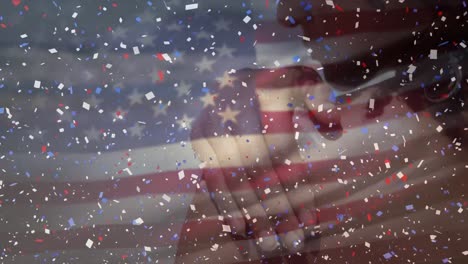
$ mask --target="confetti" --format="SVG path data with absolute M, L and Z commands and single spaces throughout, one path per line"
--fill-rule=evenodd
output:
M 194 3 L 192 4 L 188 4 L 185 6 L 185 10 L 191 10 L 198 9 L 198 3 Z
M 93 246 L 94 242 L 90 239 L 88 239 L 85 245 L 87 246 L 85 247 L 91 248 Z

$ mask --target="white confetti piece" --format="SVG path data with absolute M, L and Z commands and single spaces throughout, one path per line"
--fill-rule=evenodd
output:
M 402 173 L 401 171 L 397 173 L 397 177 L 400 179 L 401 179 L 405 176 L 404 173 Z
M 82 106 L 84 109 L 89 111 L 90 109 L 90 104 L 86 103 L 88 102 L 83 102 Z
M 374 143 L 374 147 L 375 151 L 379 151 L 379 147 L 378 143 Z
M 88 239 L 86 243 L 86 246 L 89 248 L 91 248 L 94 242 L 90 239 Z
M 390 162 L 391 161 L 387 160 L 385 162 L 385 167 L 388 169 L 392 168 L 391 167 Z
M 213 246 L 209 249 L 212 251 L 217 251 L 219 247 L 219 245 L 215 243 L 216 244 L 212 245 Z
M 52 54 L 54 54 L 58 52 L 55 48 L 50 49 L 48 51 Z
M 72 15 L 72 19 L 73 17 L 75 19 L 78 15 L 77 11 L 76 13 L 75 11 Z
M 225 225 L 223 224 L 222 226 L 223 232 L 229 232 L 230 234 L 231 230 L 231 229 L 229 225 Z
M 60 90 L 62 90 L 64 88 L 64 84 L 62 83 L 60 83 L 57 88 Z
M 194 3 L 192 4 L 188 4 L 185 6 L 185 10 L 191 10 L 198 9 L 198 3 Z
M 440 133 L 443 129 L 440 125 L 436 128 L 436 131 Z
M 140 225 L 144 223 L 143 219 L 140 217 L 134 220 L 133 221 L 133 225 Z
M 467 251 L 463 251 L 462 254 L 464 255 L 468 255 L 468 249 Z
M 183 180 L 181 179 L 185 178 L 185 174 L 183 170 L 178 172 L 178 176 L 179 180 Z
M 134 46 L 133 49 L 134 55 L 139 55 L 140 53 L 139 48 L 136 46 Z
M 429 58 L 432 60 L 436 60 L 437 58 L 437 50 L 431 49 L 430 51 Z
M 408 66 L 408 68 L 407 73 L 411 74 L 414 73 L 417 67 L 411 64 L 411 65 Z
M 245 18 L 244 16 L 243 22 L 247 24 L 248 23 L 251 21 L 251 17 L 247 16 Z
M 372 109 L 373 110 L 375 106 L 375 99 L 372 99 L 372 97 L 369 101 L 369 109 Z
M 34 84 L 34 88 L 40 88 L 41 84 L 41 81 L 35 80 Z
M 155 96 L 153 92 L 149 92 L 145 94 L 145 96 L 147 100 L 151 100 L 151 99 L 155 98 Z
M 171 198 L 166 194 L 165 193 L 162 197 L 165 201 L 170 202 L 171 200 Z

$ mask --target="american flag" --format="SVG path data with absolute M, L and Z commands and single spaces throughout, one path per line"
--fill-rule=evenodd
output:
M 0 207 L 2 262 L 31 263 L 138 263 L 142 262 L 173 263 L 228 263 L 254 261 L 289 262 L 359 263 L 374 261 L 455 263 L 468 254 L 464 247 L 466 201 L 463 176 L 467 166 L 462 145 L 466 137 L 463 102 L 456 98 L 443 106 L 423 102 L 419 82 L 398 90 L 398 94 L 378 92 L 382 82 L 368 83 L 369 89 L 357 95 L 338 91 L 326 84 L 319 62 L 332 45 L 323 43 L 327 30 L 307 38 L 301 28 L 287 28 L 277 22 L 281 3 L 212 1 L 199 2 L 165 1 L 12 1 L 1 2 L 2 59 L 0 93 L 1 154 Z M 214 166 L 201 158 L 197 144 L 208 140 L 215 141 L 217 152 L 228 146 L 226 135 L 253 141 L 257 138 L 266 138 L 268 147 L 282 149 L 292 145 L 300 151 L 290 159 L 273 160 L 272 169 L 286 181 L 314 201 L 318 220 L 308 225 L 322 237 L 311 239 L 300 254 L 289 254 L 280 250 L 267 255 L 258 250 L 256 238 L 233 239 L 224 229 L 227 223 L 213 204 L 209 178 L 245 174 L 250 168 L 238 163 Z M 269 171 L 264 171 L 251 186 L 263 192 L 282 186 Z M 340 34 L 339 40 L 348 41 L 363 33 L 368 37 L 374 34 L 366 21 L 362 21 L 358 32 Z M 381 27 L 395 34 L 415 29 L 404 23 L 395 28 Z M 307 98 L 310 108 L 304 109 L 302 97 L 289 96 L 303 90 L 311 91 Z M 324 6 L 340 11 L 345 5 L 325 0 Z M 314 15 L 315 20 L 334 19 L 333 12 Z M 452 45 L 464 51 L 464 43 L 460 40 Z M 248 158 L 253 159 L 258 149 L 252 148 Z M 326 106 L 331 103 L 335 106 L 329 114 Z M 308 3 L 297 4 L 306 11 Z M 324 94 L 314 93 L 327 86 Z M 299 22 L 290 17 L 287 24 Z M 244 192 L 245 185 L 234 191 Z M 453 113 L 457 107 L 462 109 L 461 113 Z M 257 221 L 270 222 L 258 216 Z

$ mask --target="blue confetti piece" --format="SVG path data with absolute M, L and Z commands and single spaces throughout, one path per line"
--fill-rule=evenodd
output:
M 69 218 L 68 222 L 69 226 L 70 227 L 76 226 L 75 225 L 75 223 L 73 218 Z
M 386 259 L 390 259 L 393 255 L 390 253 L 388 252 L 386 253 L 382 256 Z

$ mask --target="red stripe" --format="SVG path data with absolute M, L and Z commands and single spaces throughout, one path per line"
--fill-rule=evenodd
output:
M 313 15 L 313 22 L 304 22 L 304 27 L 312 27 L 314 30 L 305 35 L 313 41 L 321 37 L 341 37 L 352 34 L 378 32 L 379 33 L 387 33 L 401 31 L 407 31 L 409 35 L 413 31 L 418 31 L 427 27 L 432 23 L 436 13 L 431 9 L 418 9 L 418 13 L 407 13 L 405 8 L 395 10 L 378 12 L 372 11 L 361 11 L 360 13 L 347 11 Z M 281 27 L 278 21 L 265 21 L 262 25 L 261 30 L 256 30 L 256 41 L 259 43 L 270 43 L 291 41 L 290 29 Z M 355 29 L 355 22 L 359 21 L 359 27 Z M 274 35 L 271 32 L 281 32 Z M 328 23 L 322 23 L 325 19 Z M 355 15 L 359 14 L 359 18 Z M 281 21 L 283 23 L 290 23 Z
M 146 223 L 140 226 L 128 225 L 100 225 L 93 227 L 85 227 L 76 229 L 52 231 L 49 235 L 38 229 L 34 234 L 28 233 L 0 233 L 1 238 L 10 238 L 19 243 L 17 247 L 6 246 L 6 251 L 11 254 L 16 253 L 29 254 L 41 252 L 48 250 L 68 250 L 83 249 L 90 250 L 84 245 L 89 238 L 95 242 L 93 248 L 101 249 L 118 248 L 131 248 L 147 246 L 163 247 L 178 244 L 181 237 L 186 241 L 207 241 L 211 238 L 220 236 L 222 221 L 207 219 L 202 220 L 190 219 L 182 228 L 183 232 L 180 236 L 177 231 L 180 219 L 175 219 L 174 216 L 168 215 L 167 223 Z M 329 230 L 322 228 L 326 233 L 342 232 L 340 227 L 348 225 L 354 226 L 360 218 L 363 225 L 369 222 L 365 219 L 368 211 L 374 213 L 378 210 L 384 211 L 384 215 L 373 219 L 369 225 L 373 225 L 386 222 L 390 219 L 400 219 L 406 212 L 403 204 L 395 203 L 389 203 L 388 197 L 381 198 L 370 198 L 367 203 L 361 200 L 343 205 L 341 208 L 333 207 L 321 209 L 320 218 L 322 223 L 331 221 L 340 226 Z M 414 193 L 420 193 L 422 199 L 429 198 L 433 201 L 439 199 L 449 204 L 450 200 L 446 200 L 445 194 L 438 192 L 427 193 L 428 185 L 413 186 L 411 190 L 404 190 L 391 194 L 392 200 L 408 200 L 411 196 L 414 200 Z M 338 213 L 346 215 L 341 223 L 337 218 Z M 453 193 L 451 197 L 464 194 L 462 189 L 457 193 Z M 354 221 L 348 222 L 349 217 L 353 217 Z M 244 241 L 250 238 L 236 238 Z M 437 189 L 436 185 L 432 186 Z
M 93 202 L 99 201 L 99 194 L 103 192 L 103 197 L 109 200 L 118 199 L 146 194 L 157 195 L 176 193 L 195 193 L 195 187 L 191 182 L 191 174 L 202 176 L 202 171 L 198 169 L 185 170 L 186 178 L 178 180 L 178 171 L 174 171 L 120 178 L 115 180 L 107 180 L 87 182 L 62 182 L 52 183 L 48 182 L 24 183 L 16 183 L 6 182 L 3 191 L 5 197 L 1 202 L 2 206 L 14 206 L 22 204 L 32 204 L 38 207 L 45 204 L 54 205 Z M 385 152 L 374 152 L 364 155 L 351 157 L 347 160 L 334 159 L 318 161 L 309 163 L 301 163 L 288 165 L 284 164 L 275 165 L 274 170 L 281 175 L 282 179 L 288 179 L 293 184 L 307 176 L 310 184 L 322 184 L 332 182 L 336 182 L 337 178 L 345 179 L 363 175 L 359 167 L 366 171 L 378 171 L 379 167 L 384 167 L 384 160 L 390 160 L 400 164 L 401 160 L 392 158 L 394 152 L 390 150 Z M 412 146 L 417 146 L 425 142 L 427 138 L 419 138 L 412 141 L 408 141 L 405 149 L 410 150 L 405 153 L 410 162 L 423 158 L 419 152 L 410 151 Z M 265 182 L 263 177 L 252 183 L 255 186 L 264 187 L 279 184 L 272 180 Z M 213 173 L 223 174 L 239 173 L 239 168 L 223 168 L 223 171 L 215 172 L 221 169 L 209 169 Z M 340 165 L 340 170 L 352 172 L 345 175 L 333 174 L 330 169 L 336 164 Z M 360 159 L 373 160 L 364 164 L 358 163 Z M 349 160 L 355 160 L 355 166 L 350 165 Z M 49 197 L 48 202 L 44 202 L 44 197 Z M 26 193 L 18 195 L 22 190 Z M 142 179 L 148 180 L 147 185 Z M 32 188 L 38 190 L 33 193 Z M 399 170 L 404 169 L 398 165 Z M 136 190 L 138 185 L 140 192 Z M 411 162 L 407 166 L 412 166 Z

